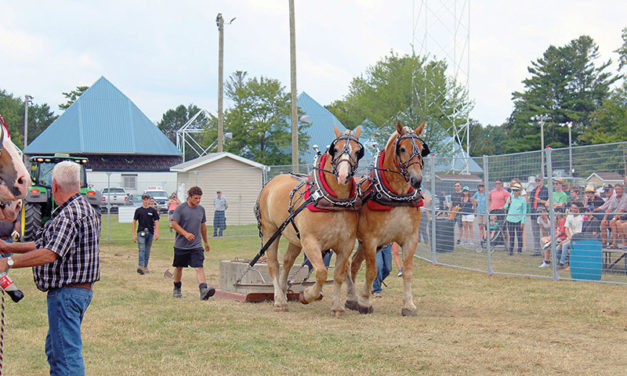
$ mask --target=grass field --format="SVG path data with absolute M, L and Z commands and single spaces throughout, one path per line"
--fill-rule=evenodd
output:
M 164 270 L 171 270 L 172 240 L 159 240 L 154 244 L 150 265 L 152 273 L 143 276 L 136 274 L 137 248 L 131 241 L 103 242 L 101 246 L 101 281 L 95 285 L 94 298 L 83 323 L 84 356 L 88 375 L 259 375 L 322 374 L 326 375 L 507 374 L 592 374 L 623 375 L 627 366 L 627 286 L 507 276 L 496 276 L 433 265 L 417 260 L 413 293 L 419 316 L 414 318 L 401 317 L 401 279 L 391 275 L 387 280 L 383 298 L 374 301 L 374 315 L 362 315 L 349 311 L 339 319 L 330 318 L 330 298 L 305 306 L 291 301 L 289 313 L 274 313 L 272 303 L 242 303 L 215 297 L 208 301 L 200 301 L 193 271 L 185 270 L 183 277 L 183 299 L 175 300 L 171 297 L 172 281 L 163 277 Z M 30 269 L 10 271 L 13 278 L 27 296 L 19 304 L 7 303 L 7 319 L 4 350 L 4 375 L 44 375 L 49 373 L 44 351 L 47 322 L 45 296 L 34 287 Z M 252 257 L 259 250 L 259 239 L 255 237 L 210 239 L 212 249 L 205 262 L 208 281 L 215 284 L 218 280 L 218 264 L 220 260 Z M 110 230 L 120 236 L 130 232 L 130 225 L 114 224 Z M 325 293 L 330 294 L 332 286 L 325 286 Z

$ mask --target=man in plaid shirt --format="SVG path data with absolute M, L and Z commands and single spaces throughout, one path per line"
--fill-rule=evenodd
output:
M 86 199 L 80 195 L 80 166 L 73 162 L 65 161 L 56 165 L 52 174 L 52 194 L 55 201 L 59 206 L 53 211 L 51 218 L 37 235 L 37 240 L 33 242 L 11 244 L 0 240 L 0 252 L 5 253 L 15 253 L 19 255 L 0 259 L 0 273 L 12 268 L 33 267 L 34 281 L 40 290 L 47 291 L 47 298 L 49 329 L 47 336 L 45 349 L 50 368 L 51 375 L 85 375 L 85 370 L 82 355 L 81 325 L 84 314 L 92 300 L 92 284 L 100 279 L 99 260 L 99 239 L 101 220 L 99 212 L 91 207 Z

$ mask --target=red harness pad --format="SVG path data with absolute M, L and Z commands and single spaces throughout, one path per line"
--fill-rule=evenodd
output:
M 392 206 L 382 204 L 372 199 L 367 201 L 368 208 L 374 211 L 390 211 L 392 208 Z M 385 176 L 382 172 L 380 175 L 381 181 L 389 191 L 395 194 L 398 194 L 389 184 L 385 178 Z M 383 162 L 385 151 L 383 150 L 380 155 L 379 162 L 379 168 L 383 168 Z M 420 201 L 411 205 L 411 206 L 416 208 L 424 206 L 423 200 Z M 414 192 L 413 188 L 410 188 L 408 193 Z M 371 179 L 374 173 L 377 173 L 373 170 L 371 173 Z M 370 186 L 369 190 L 373 188 Z
M 333 190 L 328 186 L 324 177 L 324 172 L 322 169 L 317 171 L 319 174 L 320 181 L 324 187 L 320 188 L 324 190 L 332 197 L 337 198 L 337 196 Z M 314 203 L 310 203 L 307 207 L 308 210 L 315 212 L 331 212 L 332 210 L 317 208 Z M 309 199 L 311 193 L 310 189 L 312 184 L 312 177 L 310 177 L 306 189 L 304 196 L 305 200 Z M 352 177 L 353 183 L 351 195 L 356 195 L 356 183 Z M 327 156 L 325 153 L 321 158 L 320 166 L 324 166 Z

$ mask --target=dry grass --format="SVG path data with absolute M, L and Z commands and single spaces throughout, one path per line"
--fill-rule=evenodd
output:
M 163 272 L 171 266 L 172 240 L 159 240 L 153 249 L 150 275 L 141 276 L 135 273 L 137 252 L 134 244 L 129 242 L 103 243 L 101 251 L 102 281 L 96 284 L 94 298 L 83 323 L 84 356 L 88 375 L 217 375 L 318 374 L 349 375 L 357 373 L 373 375 L 458 374 L 624 374 L 627 364 L 627 286 L 501 276 L 493 276 L 416 262 L 417 272 L 413 291 L 419 314 L 417 318 L 401 318 L 401 279 L 391 275 L 386 281 L 383 298 L 375 300 L 375 314 L 365 315 L 349 312 L 339 319 L 330 318 L 330 299 L 304 306 L 292 301 L 289 313 L 274 313 L 271 303 L 249 304 L 214 297 L 208 302 L 199 301 L 194 274 L 190 269 L 184 272 L 182 300 L 171 298 L 172 282 L 163 278 Z M 45 295 L 34 288 L 30 270 L 15 270 L 10 273 L 27 295 L 19 304 L 8 303 L 7 332 L 5 338 L 5 375 L 46 375 L 48 368 L 43 349 L 47 326 Z M 211 240 L 212 250 L 205 263 L 208 280 L 217 284 L 219 260 L 254 256 L 260 241 L 254 237 Z

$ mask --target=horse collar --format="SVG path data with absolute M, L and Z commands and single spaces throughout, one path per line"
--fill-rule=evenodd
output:
M 312 174 L 313 176 L 311 188 L 311 197 L 313 197 L 327 200 L 331 205 L 346 208 L 355 207 L 359 196 L 356 191 L 356 184 L 354 180 L 352 181 L 353 185 L 351 194 L 347 199 L 338 198 L 336 194 L 331 189 L 324 178 L 324 172 L 329 172 L 322 168 L 327 158 L 327 153 L 316 157 L 315 163 L 319 168 L 315 168 Z
M 384 149 L 383 151 L 377 153 L 375 160 L 376 166 L 372 173 L 373 187 L 374 187 L 373 194 L 375 201 L 405 205 L 412 205 L 422 200 L 422 195 L 420 190 L 414 190 L 411 186 L 408 194 L 399 194 L 395 192 L 386 180 L 383 171 L 388 171 L 399 172 L 382 168 L 383 160 L 385 153 Z

